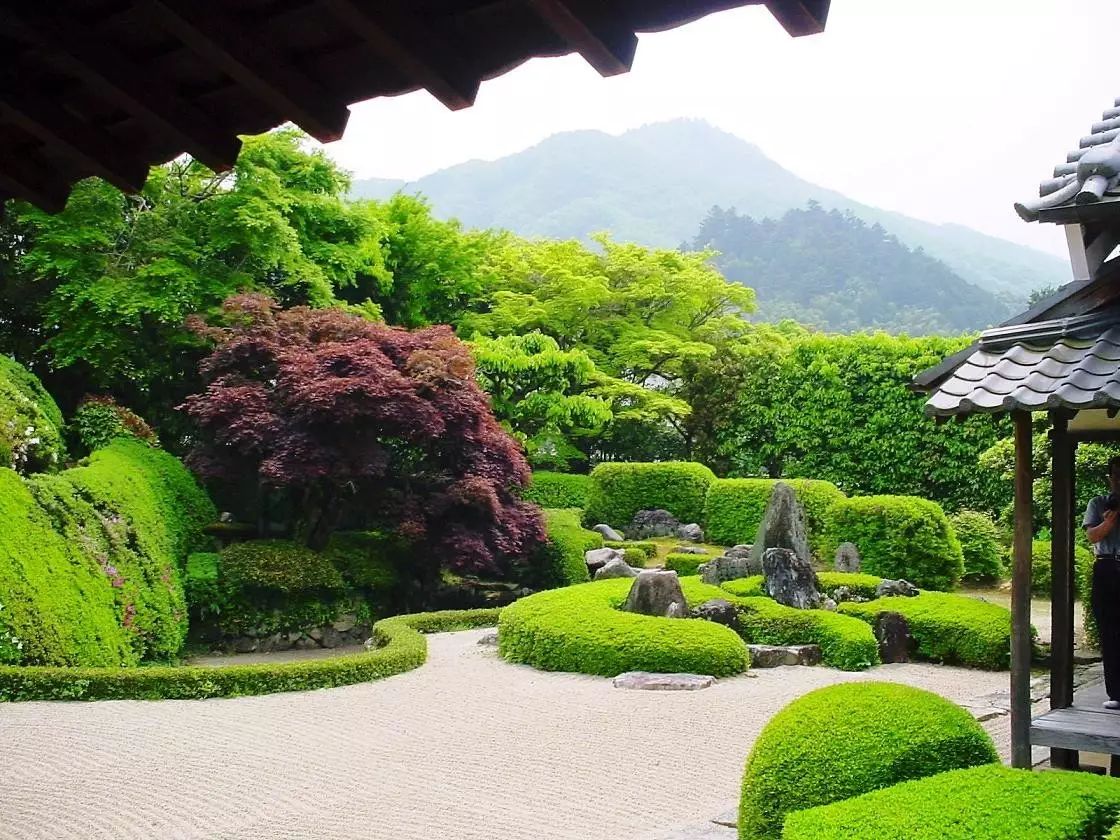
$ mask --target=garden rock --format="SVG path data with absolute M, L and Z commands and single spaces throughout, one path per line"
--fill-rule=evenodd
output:
M 838 605 L 836 601 L 830 597 L 822 597 L 820 608 L 824 610 L 835 612 L 837 609 Z
M 627 689 L 664 691 L 669 690 L 697 690 L 709 687 L 715 682 L 714 677 L 706 675 L 671 673 L 653 673 L 652 672 L 626 672 L 615 677 L 613 681 L 614 687 Z
M 706 620 L 725 625 L 739 633 L 740 627 L 740 622 L 737 608 L 727 600 L 717 598 L 705 602 L 694 608 L 690 613 L 689 617 Z
M 492 631 L 485 634 L 478 639 L 477 644 L 481 646 L 497 646 L 499 642 L 498 634 L 496 631 Z
M 727 581 L 743 578 L 762 573 L 761 562 L 756 566 L 748 555 L 741 553 L 734 555 L 729 552 L 699 566 L 698 571 L 704 583 L 712 585 L 718 585 Z
M 764 552 L 769 549 L 776 548 L 788 549 L 807 564 L 812 560 L 806 531 L 804 511 L 793 490 L 787 483 L 779 482 L 774 485 L 751 551 L 751 559 L 760 563 Z
M 681 525 L 677 532 L 678 538 L 693 542 L 703 542 L 703 531 L 697 523 L 691 523 L 689 524 Z
M 856 547 L 852 542 L 844 542 L 839 545 L 836 551 L 834 563 L 835 570 L 839 572 L 854 573 L 859 572 L 861 568 L 861 563 L 860 556 Z
M 330 625 L 334 630 L 340 633 L 346 633 L 355 627 L 357 623 L 357 617 L 352 614 L 342 614 Z
M 609 547 L 589 550 L 585 554 L 585 561 L 589 572 L 593 575 L 610 561 L 615 559 L 622 560 L 624 556 L 623 552 Z
M 609 541 L 620 542 L 624 540 L 623 535 L 606 524 L 597 524 L 591 529 L 600 534 L 604 539 Z
M 885 664 L 905 662 L 909 662 L 909 641 L 910 637 L 908 623 L 904 616 L 896 612 L 883 612 L 876 616 L 873 628 L 878 643 L 881 661 Z
M 904 579 L 897 580 L 885 579 L 876 587 L 876 598 L 892 596 L 914 597 L 920 594 L 920 590 Z
M 798 556 L 795 551 L 788 548 L 767 548 L 762 557 L 765 590 L 777 603 L 800 609 L 811 609 L 819 607 L 821 603 L 817 577 L 807 557 Z
M 681 523 L 668 511 L 661 509 L 653 510 L 640 510 L 634 516 L 628 532 L 632 540 L 643 540 L 648 538 L 675 535 Z
M 681 545 L 673 547 L 670 553 L 697 555 L 708 555 L 708 550 L 698 546 L 689 546 Z
M 598 580 L 618 578 L 632 578 L 637 576 L 638 572 L 627 564 L 622 558 L 613 558 L 595 572 L 594 576 L 594 580 Z
M 688 606 L 675 571 L 647 570 L 639 573 L 635 579 L 622 609 L 629 612 L 660 617 L 685 617 L 688 613 Z
M 752 668 L 772 668 L 784 665 L 797 666 L 811 666 L 820 664 L 822 657 L 820 646 L 814 645 L 775 646 L 769 645 L 748 645 Z

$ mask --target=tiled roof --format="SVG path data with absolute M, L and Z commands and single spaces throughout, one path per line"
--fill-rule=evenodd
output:
M 925 404 L 926 414 L 936 416 L 1001 412 L 1018 410 L 1035 411 L 1063 408 L 1078 410 L 1120 407 L 1120 319 L 1112 314 L 1105 316 L 1097 315 L 1030 324 L 1025 326 L 990 330 L 982 335 L 979 348 L 942 383 Z
M 1016 211 L 1027 221 L 1039 220 L 1040 212 L 1062 206 L 1120 200 L 1120 98 L 1116 98 L 1113 108 L 1104 111 L 1101 121 L 1092 125 L 1090 134 L 1080 139 L 1079 148 L 1067 154 L 1066 162 L 1054 167 L 1053 178 L 1040 183 L 1039 197 L 1015 204 Z

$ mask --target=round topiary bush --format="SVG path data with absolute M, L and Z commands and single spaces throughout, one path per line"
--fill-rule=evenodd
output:
M 634 580 L 630 579 L 611 579 L 543 592 L 520 599 L 503 610 L 499 623 L 499 653 L 508 660 L 547 670 L 614 676 L 627 671 L 684 672 L 724 676 L 740 673 L 748 667 L 749 657 L 745 643 L 735 632 L 722 625 L 698 619 L 659 618 L 620 611 Z M 719 588 L 704 585 L 695 579 L 681 581 L 689 605 L 724 596 Z
M 991 582 L 999 580 L 1004 571 L 1005 566 L 998 527 L 991 517 L 981 512 L 963 510 L 948 517 L 961 546 L 964 564 L 962 579 L 971 582 Z
M 683 523 L 702 522 L 707 489 L 716 477 L 705 465 L 689 462 L 664 462 L 660 463 L 602 463 L 593 470 L 583 520 L 588 525 L 604 523 L 625 531 L 638 510 L 665 509 Z
M 854 797 L 876 789 L 954 769 L 997 762 L 999 758 L 989 736 L 968 712 L 932 692 L 890 683 L 853 683 L 817 689 L 788 705 L 770 720 L 757 740 L 746 765 L 739 816 L 739 836 L 744 840 L 779 836 L 787 813 Z
M 543 508 L 583 508 L 592 482 L 589 475 L 560 473 L 545 471 L 533 471 L 530 483 L 520 494 L 524 500 L 533 502 Z
M 663 565 L 665 569 L 675 571 L 682 577 L 697 575 L 699 566 L 710 561 L 715 558 L 709 556 L 684 553 L 670 553 L 665 557 Z
M 882 495 L 841 499 L 832 508 L 834 535 L 838 542 L 853 542 L 860 552 L 864 572 L 887 578 L 903 578 L 924 589 L 949 590 L 961 578 L 964 563 L 960 544 L 943 510 L 937 503 L 916 497 Z

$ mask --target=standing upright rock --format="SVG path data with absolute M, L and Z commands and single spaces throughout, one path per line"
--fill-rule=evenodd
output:
M 604 523 L 594 525 L 592 530 L 600 534 L 607 541 L 619 542 L 624 540 L 624 535 Z
M 765 551 L 762 560 L 766 592 L 776 601 L 784 605 L 801 609 L 813 609 L 819 607 L 821 603 L 817 577 L 808 560 L 800 557 L 792 550 L 785 548 L 770 548 Z
M 629 528 L 626 532 L 632 540 L 644 540 L 653 537 L 671 536 L 676 535 L 681 523 L 668 511 L 661 509 L 639 510 L 635 514 Z
M 753 565 L 761 564 L 763 554 L 767 549 L 776 548 L 788 549 L 807 564 L 811 559 L 803 509 L 792 488 L 783 482 L 777 482 L 774 487 L 762 518 L 750 556 Z
M 834 563 L 835 570 L 839 572 L 854 573 L 859 572 L 861 568 L 861 560 L 856 546 L 850 542 L 844 542 L 839 545 L 836 551 Z
M 649 570 L 640 572 L 635 579 L 622 609 L 629 612 L 660 617 L 683 617 L 688 615 L 689 611 L 676 571 Z

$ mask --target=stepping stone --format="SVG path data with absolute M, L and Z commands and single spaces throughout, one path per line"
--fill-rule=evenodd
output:
M 495 630 L 494 632 L 489 632 L 478 639 L 477 644 L 481 646 L 498 646 L 498 634 Z
M 751 668 L 772 668 L 784 665 L 799 665 L 810 666 L 820 664 L 821 660 L 821 650 L 819 645 L 774 646 L 768 645 L 747 645 L 750 652 Z
M 640 690 L 675 691 L 684 690 L 688 691 L 703 689 L 711 686 L 715 681 L 712 676 L 680 673 L 653 673 L 640 671 L 623 673 L 615 677 L 613 681 L 613 687 Z

